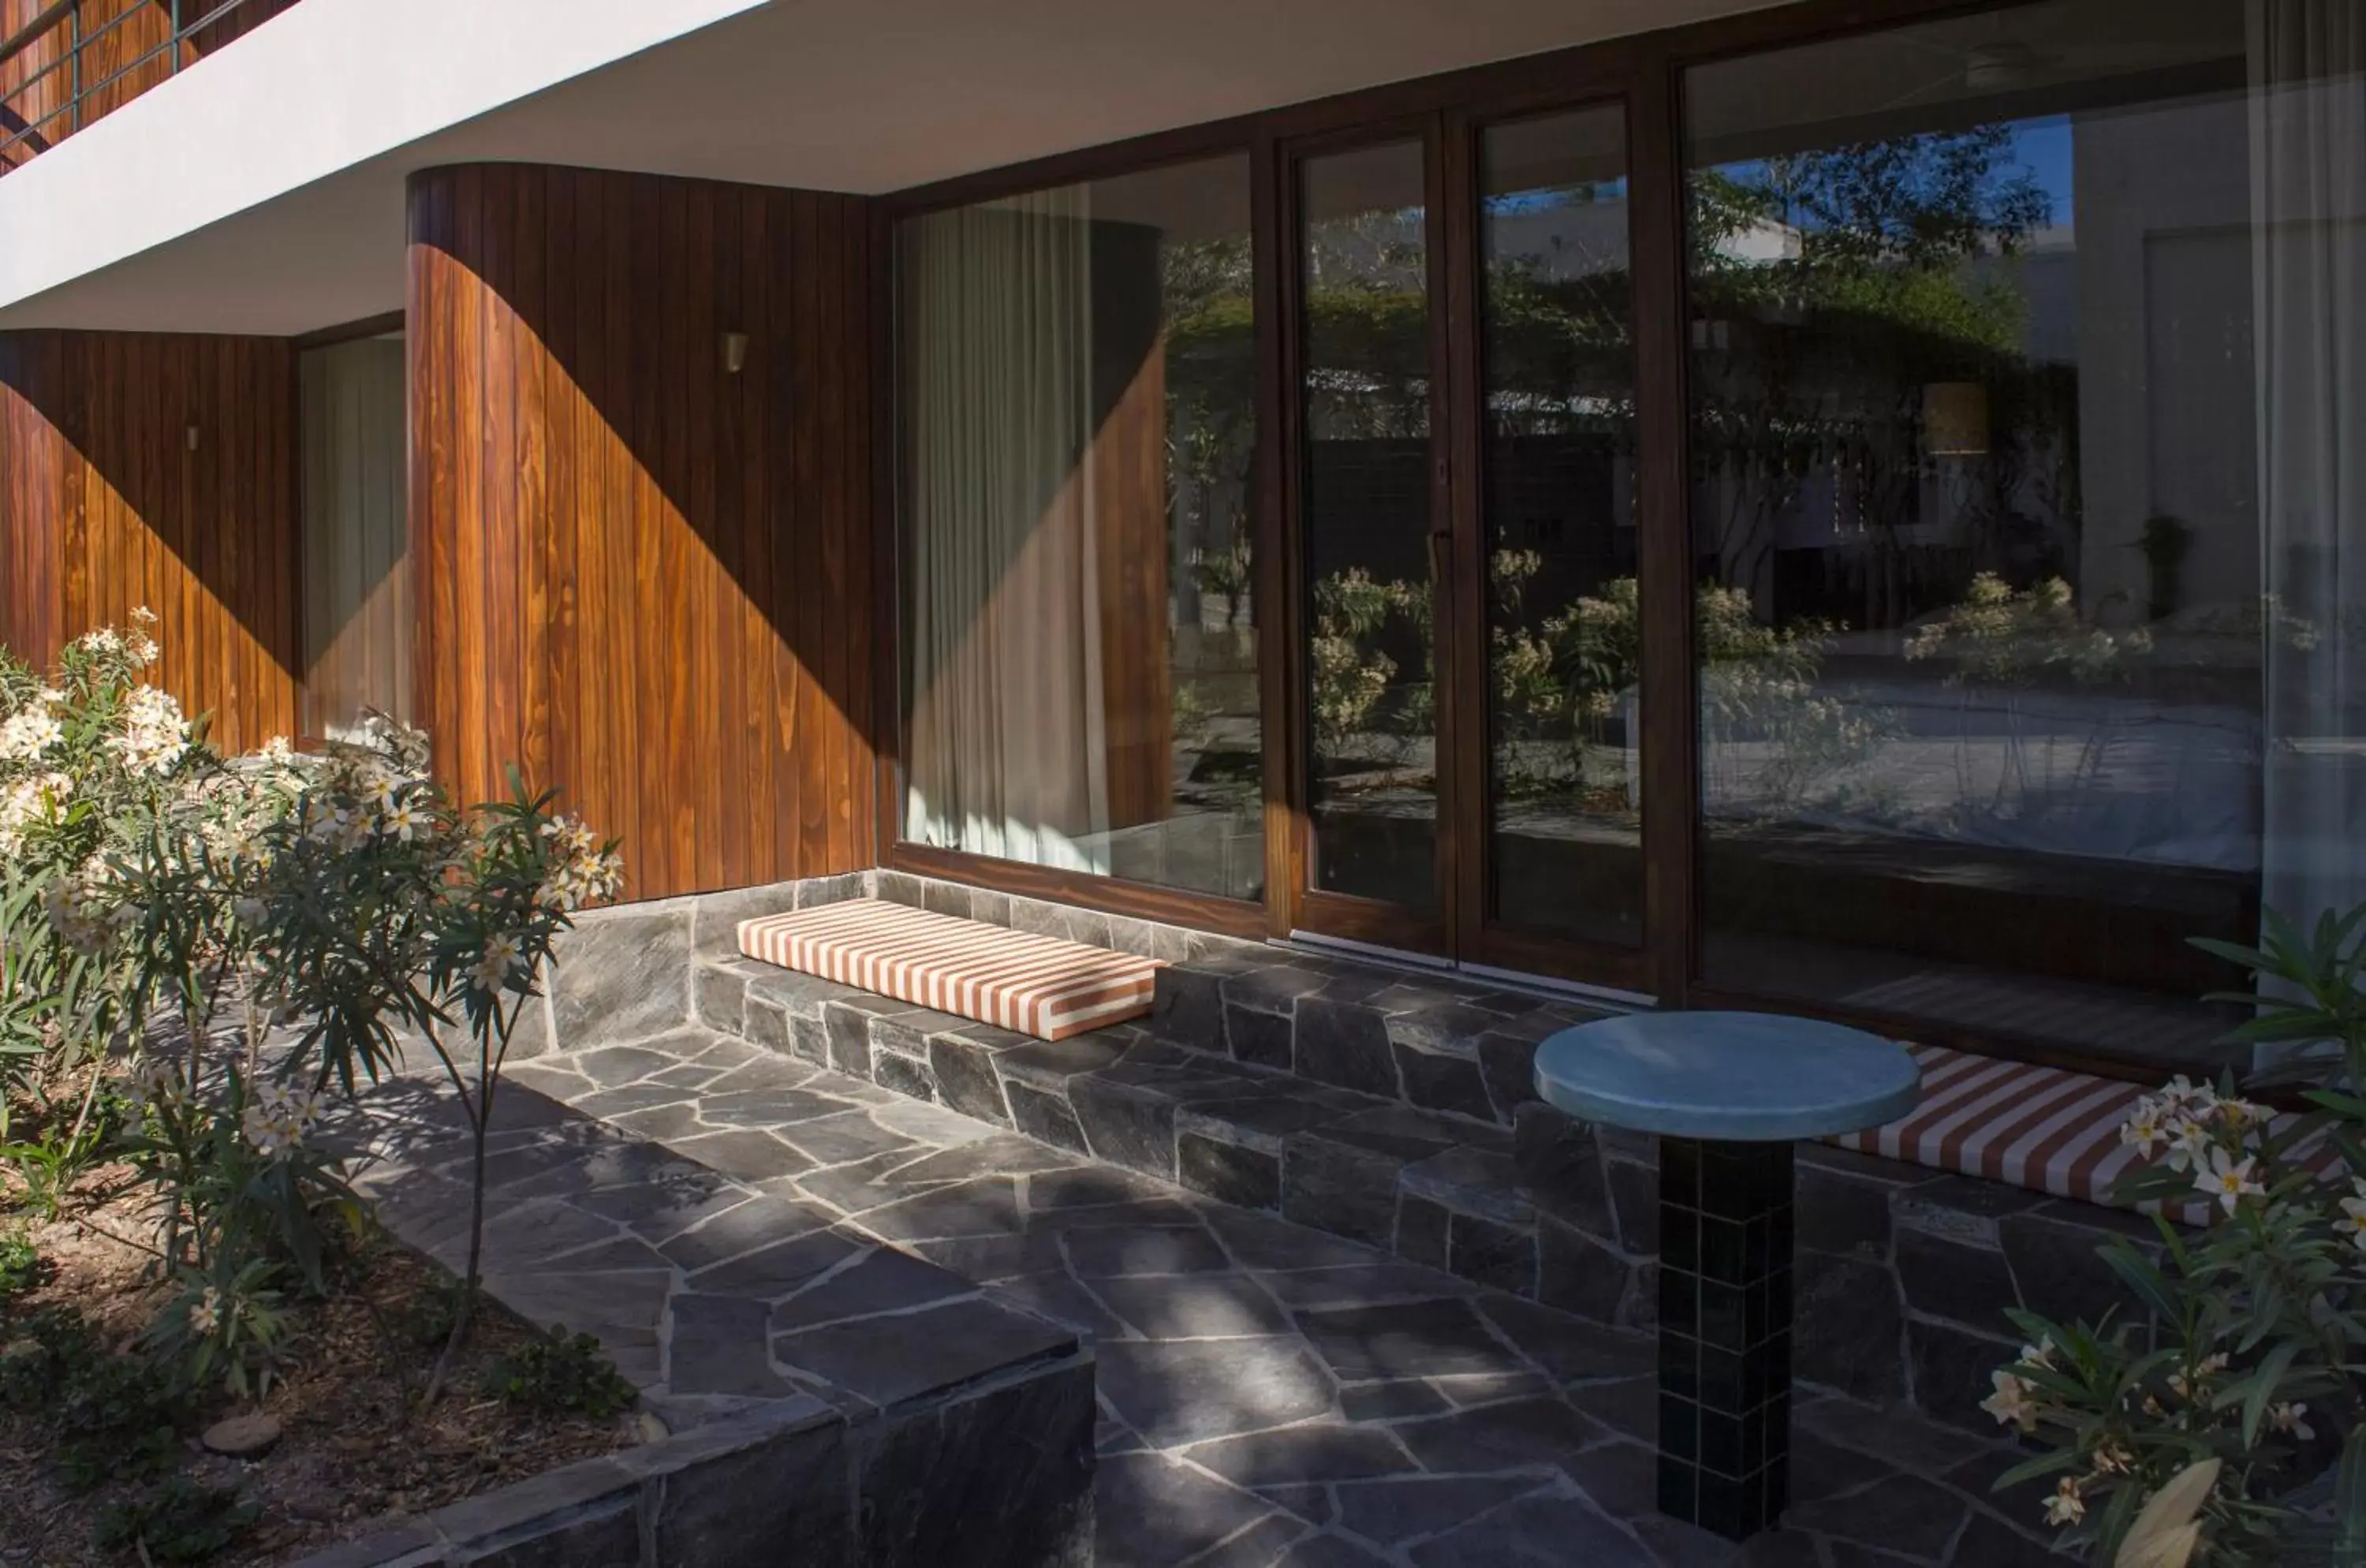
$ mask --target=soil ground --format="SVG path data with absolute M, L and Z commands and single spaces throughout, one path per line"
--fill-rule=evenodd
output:
M 260 1406 L 209 1390 L 182 1430 L 181 1472 L 207 1485 L 234 1488 L 261 1513 L 238 1543 L 205 1561 L 215 1567 L 279 1564 L 360 1533 L 391 1515 L 418 1513 L 637 1440 L 635 1418 L 554 1417 L 514 1407 L 479 1392 L 487 1367 L 535 1331 L 488 1300 L 446 1393 L 425 1413 L 412 1413 L 441 1345 L 429 1327 L 451 1281 L 442 1268 L 382 1237 L 359 1244 L 344 1269 L 342 1292 L 317 1302 L 290 1297 L 285 1370 Z M 50 1304 L 79 1310 L 107 1346 L 128 1351 L 162 1306 L 164 1295 L 150 1279 L 138 1205 L 119 1190 L 124 1171 L 94 1171 L 76 1188 L 66 1217 L 42 1224 L 28 1216 L 0 1177 L 0 1233 L 28 1235 L 46 1262 L 46 1279 L 29 1292 L 0 1301 L 0 1349 L 21 1336 L 26 1314 Z M 138 1546 L 106 1551 L 95 1543 L 97 1523 L 107 1506 L 147 1492 L 157 1481 L 110 1481 L 84 1493 L 68 1489 L 54 1472 L 53 1435 L 35 1409 L 0 1409 L 0 1563 L 12 1568 L 117 1568 L 143 1562 Z M 197 1437 L 212 1421 L 258 1407 L 279 1420 L 282 1436 L 265 1456 L 245 1462 L 205 1452 Z

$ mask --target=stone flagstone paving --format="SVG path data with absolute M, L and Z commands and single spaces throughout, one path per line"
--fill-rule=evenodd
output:
M 931 1371 L 864 1364 L 865 1316 L 942 1313 L 945 1335 L 1019 1333 L 980 1315 L 1013 1303 L 1089 1336 L 1098 1360 L 1098 1568 L 1518 1568 L 1522 1565 L 2007 1568 L 2058 1561 L 2014 1524 L 2036 1519 L 2032 1492 L 1994 1497 L 1988 1483 L 2019 1457 L 2008 1446 L 1801 1389 L 1787 1528 L 1741 1549 L 1652 1514 L 1652 1345 L 1284 1222 L 1241 1212 L 700 1028 L 637 1043 L 543 1056 L 511 1068 L 519 1094 L 503 1122 L 488 1267 L 505 1299 L 597 1333 L 660 1410 L 793 1392 L 800 1367 L 891 1400 Z M 449 1235 L 452 1177 L 414 1165 L 380 1182 L 398 1231 Z M 585 1140 L 603 1141 L 594 1176 L 581 1169 Z M 544 1095 L 614 1131 L 560 1113 Z

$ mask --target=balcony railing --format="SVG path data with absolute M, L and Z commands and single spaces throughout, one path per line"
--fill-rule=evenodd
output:
M 289 0 L 34 0 L 39 8 L 22 26 L 0 38 L 0 176 L 6 174 L 298 2 Z M 0 0 L 0 26 L 25 8 Z

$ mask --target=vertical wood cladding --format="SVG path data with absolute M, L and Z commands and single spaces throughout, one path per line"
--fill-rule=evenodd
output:
M 419 622 L 415 701 L 454 786 L 472 796 L 500 792 L 507 761 L 624 841 L 633 897 L 648 897 L 853 869 L 873 859 L 873 655 L 869 443 L 870 243 L 867 203 L 856 197 L 558 167 L 504 164 L 425 170 L 410 183 L 411 519 Z M 747 334 L 744 368 L 727 372 L 723 339 Z
M 218 743 L 245 749 L 296 728 L 294 355 L 286 339 L 37 331 L 0 333 L 0 644 L 45 664 L 65 640 L 101 625 L 123 623 L 141 604 L 156 612 L 164 657 L 153 677 L 192 714 L 210 713 Z

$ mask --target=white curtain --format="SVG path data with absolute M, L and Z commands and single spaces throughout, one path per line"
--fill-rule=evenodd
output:
M 311 738 L 343 736 L 371 708 L 408 720 L 411 715 L 412 615 L 406 507 L 405 347 L 400 334 L 309 350 L 299 359 L 305 730 Z
M 919 843 L 1105 874 L 1109 817 L 1094 497 L 1088 454 L 1093 433 L 1090 229 L 1086 191 L 1071 186 L 988 206 L 930 214 L 906 225 L 899 241 L 907 580 L 907 838 Z
M 2366 9 L 2355 0 L 2250 0 L 2253 231 L 2262 578 L 2266 592 L 2263 903 L 2304 924 L 2366 898 Z

